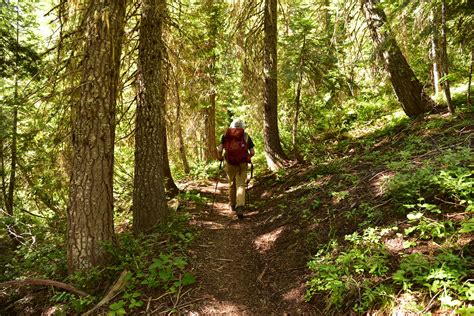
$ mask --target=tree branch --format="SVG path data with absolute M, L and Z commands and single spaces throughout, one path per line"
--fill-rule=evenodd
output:
M 84 297 L 90 295 L 75 288 L 71 285 L 57 281 L 45 279 L 34 279 L 29 278 L 22 280 L 16 280 L 4 282 L 0 283 L 0 288 L 12 286 L 38 285 L 43 286 L 53 286 L 64 290 L 70 292 L 79 296 Z

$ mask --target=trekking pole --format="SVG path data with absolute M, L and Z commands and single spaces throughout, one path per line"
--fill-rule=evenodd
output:
M 220 172 L 221 168 L 222 170 L 223 160 L 221 160 L 219 165 L 219 169 L 218 176 L 216 182 L 214 193 L 213 195 L 213 199 L 209 213 L 212 214 L 213 210 L 213 206 L 215 202 L 216 197 L 216 193 L 219 181 Z
M 248 201 L 250 198 L 250 194 L 248 190 L 248 186 L 250 181 L 253 177 L 253 171 L 254 167 L 252 162 L 250 162 L 251 166 L 251 173 L 250 177 L 246 182 L 246 191 L 245 189 L 246 195 L 246 207 L 247 207 L 249 203 Z

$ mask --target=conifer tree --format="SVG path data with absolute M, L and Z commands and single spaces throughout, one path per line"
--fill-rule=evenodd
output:
M 133 226 L 134 234 L 147 233 L 157 224 L 165 220 L 168 214 L 168 210 L 165 198 L 164 173 L 165 129 L 164 125 L 165 105 L 165 84 L 163 80 L 164 62 L 163 22 L 166 14 L 166 0 L 143 0 L 142 7 L 139 41 L 138 79 L 137 86 L 138 99 L 136 119 L 135 142 L 135 168 L 133 202 Z
M 115 130 L 115 107 L 117 98 L 122 39 L 123 35 L 126 0 L 103 1 L 99 0 L 88 0 L 80 10 L 86 8 L 83 19 L 85 42 L 80 70 L 79 101 L 72 105 L 72 167 L 70 183 L 68 218 L 68 267 L 70 272 L 86 269 L 107 262 L 107 257 L 103 247 L 103 242 L 112 242 L 114 234 L 113 213 L 113 173 Z

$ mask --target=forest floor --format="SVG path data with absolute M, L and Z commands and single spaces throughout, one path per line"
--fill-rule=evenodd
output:
M 386 159 L 407 149 L 407 144 L 415 139 L 413 162 L 428 161 L 443 151 L 458 148 L 473 148 L 474 125 L 472 125 L 474 115 L 470 113 L 461 120 L 446 120 L 446 124 L 433 131 L 423 128 L 430 120 L 420 120 L 394 127 L 388 134 L 381 134 L 368 149 L 364 143 L 351 142 L 342 150 L 333 152 L 333 162 L 314 165 L 306 164 L 294 165 L 278 173 L 260 175 L 257 179 L 253 179 L 248 190 L 248 203 L 245 218 L 240 221 L 228 208 L 227 183 L 223 183 L 224 174 L 220 178 L 211 213 L 211 208 L 216 182 L 195 183 L 186 188 L 208 198 L 206 205 L 185 206 L 192 215 L 191 224 L 198 233 L 189 250 L 194 274 L 197 279 L 196 285 L 183 295 L 180 312 L 200 315 L 221 313 L 245 315 L 296 314 L 329 315 L 351 314 L 353 305 L 360 299 L 360 295 L 349 296 L 341 308 L 336 312 L 326 307 L 327 299 L 318 293 L 308 303 L 304 299 L 311 273 L 307 264 L 313 255 L 334 240 L 344 243 L 344 236 L 361 231 L 364 227 L 373 226 L 387 227 L 391 225 L 406 227 L 406 216 L 394 206 L 393 199 L 387 195 L 386 179 L 392 177 L 394 172 L 388 167 Z M 404 249 L 403 240 L 394 233 L 386 236 L 383 241 L 395 258 L 402 253 L 429 253 L 435 251 L 433 243 L 420 241 L 417 247 Z M 468 250 L 474 241 L 474 236 L 468 234 L 463 242 Z M 432 120 L 445 120 L 447 116 L 438 114 L 431 116 Z M 440 207 L 449 208 L 451 203 L 438 201 Z M 364 212 L 369 204 L 372 211 Z
M 474 113 L 468 112 L 456 119 L 444 114 L 434 114 L 424 119 L 388 127 L 377 134 L 365 136 L 349 141 L 327 142 L 326 152 L 320 153 L 326 161 L 313 164 L 296 164 L 276 173 L 263 173 L 250 181 L 245 218 L 240 221 L 228 208 L 228 188 L 223 170 L 218 179 L 194 180 L 180 184 L 184 197 L 177 212 L 181 214 L 189 213 L 190 219 L 187 224 L 195 238 L 181 250 L 189 263 L 186 267 L 197 279 L 193 285 L 180 287 L 177 293 L 163 293 L 157 289 L 143 290 L 146 296 L 141 307 L 134 310 L 130 314 L 173 314 L 203 315 L 216 314 L 249 315 L 303 315 L 354 315 L 353 306 L 361 300 L 361 292 L 354 291 L 344 295 L 344 299 L 337 309 L 328 305 L 328 296 L 316 293 L 309 302 L 305 301 L 307 281 L 311 279 L 311 272 L 307 264 L 318 251 L 330 252 L 332 240 L 344 245 L 349 244 L 345 237 L 350 234 L 361 233 L 368 227 L 397 227 L 402 231 L 409 226 L 405 215 L 395 202 L 399 194 L 424 188 L 424 182 L 415 177 L 417 169 L 442 163 L 441 168 L 449 168 L 438 156 L 448 157 L 455 167 L 461 167 L 465 160 L 472 161 L 471 151 L 474 147 Z M 441 246 L 430 240 L 419 239 L 414 247 L 404 248 L 403 243 L 410 240 L 410 236 L 401 237 L 394 231 L 380 239 L 389 252 L 391 273 L 396 270 L 400 256 L 412 253 L 429 254 L 436 253 Z M 460 226 L 458 222 L 468 215 L 463 208 L 442 195 L 428 196 L 430 202 L 449 212 L 445 217 L 453 221 L 456 229 Z M 452 252 L 462 252 L 466 258 L 474 255 L 474 232 L 457 238 Z M 397 172 L 408 176 L 399 181 L 399 191 L 390 191 L 387 181 Z M 152 250 L 154 256 L 158 256 L 167 243 L 166 235 L 156 241 Z M 45 293 L 41 296 L 35 312 L 49 303 Z M 449 315 L 435 312 L 440 308 L 432 298 L 427 305 L 437 315 Z M 455 158 L 455 151 L 465 152 L 466 158 Z M 395 309 L 396 315 L 408 315 Z M 19 311 L 26 305 L 21 305 L 15 310 Z M 395 306 L 401 305 L 397 298 Z
M 211 199 L 216 189 L 215 202 L 204 205 L 204 209 L 196 208 L 191 224 L 200 232 L 189 250 L 189 255 L 193 258 L 194 268 L 193 274 L 198 278 L 198 286 L 192 289 L 186 301 L 191 302 L 185 311 L 191 314 L 219 314 L 223 313 L 245 315 L 296 314 L 319 314 L 316 306 L 305 303 L 303 299 L 305 288 L 306 264 L 309 254 L 298 243 L 305 241 L 293 233 L 295 229 L 287 219 L 282 221 L 284 215 L 275 213 L 269 205 L 273 195 L 278 191 L 266 191 L 262 180 L 248 191 L 248 204 L 244 219 L 240 220 L 228 208 L 228 185 L 221 180 L 215 190 L 215 183 L 204 183 L 192 189 Z M 293 202 L 288 200 L 289 205 Z M 283 205 L 279 208 L 283 210 Z

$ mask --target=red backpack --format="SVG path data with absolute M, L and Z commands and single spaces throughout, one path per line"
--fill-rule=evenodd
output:
M 228 128 L 225 135 L 224 140 L 225 157 L 227 162 L 232 165 L 240 165 L 240 163 L 248 162 L 248 156 L 247 149 L 248 151 L 248 146 L 243 128 Z

